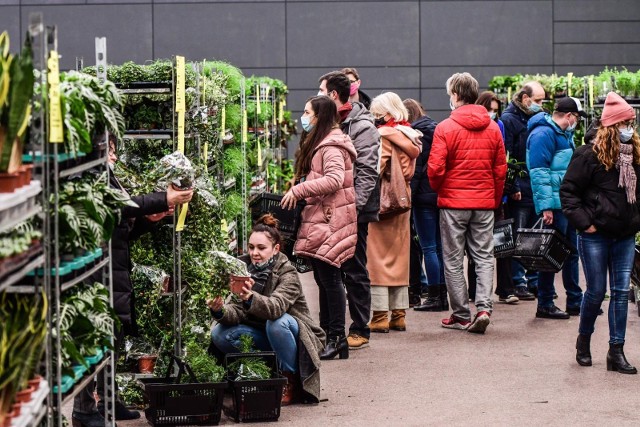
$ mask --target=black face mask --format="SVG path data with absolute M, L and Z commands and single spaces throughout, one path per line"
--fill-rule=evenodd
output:
M 384 116 L 383 118 L 375 119 L 374 123 L 376 127 L 379 127 L 385 125 L 387 122 L 388 121 L 384 119 Z

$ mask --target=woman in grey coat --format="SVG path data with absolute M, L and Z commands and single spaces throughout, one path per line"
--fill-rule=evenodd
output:
M 246 334 L 252 336 L 255 345 L 259 350 L 276 352 L 281 372 L 289 379 L 281 400 L 284 405 L 295 402 L 318 403 L 320 394 L 320 363 L 319 352 L 324 348 L 325 334 L 310 314 L 297 272 L 286 256 L 279 251 L 282 239 L 277 227 L 277 221 L 270 213 L 259 218 L 252 230 L 248 244 L 249 255 L 239 258 L 248 264 L 248 270 L 251 275 L 238 295 L 240 301 L 224 304 L 221 296 L 207 302 L 216 323 L 212 330 L 212 343 L 222 353 L 238 352 L 241 336 Z

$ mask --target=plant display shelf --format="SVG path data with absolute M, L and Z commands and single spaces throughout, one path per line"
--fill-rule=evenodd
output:
M 49 387 L 47 381 L 43 378 L 40 382 L 38 389 L 33 393 L 30 401 L 23 404 L 21 410 L 21 415 L 12 420 L 12 425 L 28 427 L 35 427 L 40 425 L 48 411 L 48 407 L 46 403 L 46 399 L 49 393 Z
M 15 293 L 33 293 L 35 288 L 32 286 L 13 286 L 18 283 L 30 272 L 43 265 L 45 258 L 45 254 L 40 254 L 18 270 L 9 275 L 0 285 L 0 291 Z
M 42 192 L 42 187 L 39 181 L 32 180 L 29 185 L 17 190 L 13 193 L 0 194 L 0 232 L 4 232 L 9 230 L 19 223 L 28 219 L 42 212 L 42 206 L 36 203 L 38 196 Z
M 94 377 L 101 371 L 107 367 L 110 363 L 112 358 L 110 351 L 106 351 L 104 356 L 102 360 L 96 365 L 95 365 L 86 372 L 84 374 L 80 380 L 74 383 L 72 390 L 68 392 L 63 394 L 62 402 L 62 406 L 64 406 L 71 402 L 77 394 L 85 388 L 90 382 L 94 381 Z M 54 398 L 54 406 L 56 406 L 56 401 Z

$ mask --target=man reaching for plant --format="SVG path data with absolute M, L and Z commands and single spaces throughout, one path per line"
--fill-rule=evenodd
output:
M 121 221 L 114 230 L 111 239 L 111 247 L 114 308 L 120 321 L 120 328 L 116 329 L 114 340 L 114 351 L 116 361 L 123 346 L 125 335 L 134 335 L 136 331 L 135 300 L 130 275 L 131 270 L 130 243 L 145 233 L 153 230 L 156 222 L 173 213 L 175 206 L 189 202 L 193 195 L 193 189 L 179 191 L 169 185 L 166 192 L 158 192 L 130 197 L 137 207 L 125 206 L 121 212 Z M 93 394 L 95 385 L 91 384 L 75 397 L 72 417 L 73 427 L 101 427 L 105 426 L 103 401 L 104 395 L 104 382 L 103 371 L 98 375 L 97 390 L 101 401 L 97 406 Z M 140 418 L 140 413 L 136 411 L 129 411 L 118 398 L 115 407 L 116 420 L 127 420 Z M 115 136 L 109 135 L 109 166 L 113 166 L 117 160 Z M 112 173 L 110 177 L 110 187 L 127 192 Z M 98 276 L 90 278 L 90 283 L 101 281 L 100 272 Z

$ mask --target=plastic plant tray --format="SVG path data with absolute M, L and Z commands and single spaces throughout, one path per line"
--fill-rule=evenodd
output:
M 61 389 L 59 392 L 57 384 L 53 388 L 53 392 L 56 393 L 60 392 L 64 394 L 68 392 L 73 386 L 75 383 L 75 379 L 69 376 L 65 375 L 62 377 L 61 384 Z
M 102 350 L 103 349 L 97 349 L 95 355 L 85 357 L 85 359 L 90 365 L 94 365 L 100 362 L 103 358 L 104 354 Z

